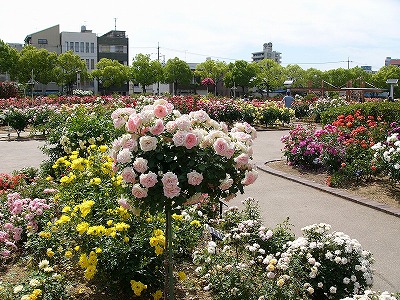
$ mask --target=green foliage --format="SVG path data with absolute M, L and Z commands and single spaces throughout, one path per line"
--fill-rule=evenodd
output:
M 49 156 L 53 164 L 57 158 L 67 155 L 76 150 L 83 154 L 89 145 L 95 145 L 110 144 L 115 137 L 117 133 L 114 128 L 112 120 L 110 117 L 112 111 L 100 104 L 95 104 L 91 106 L 78 105 L 72 108 L 63 108 L 58 114 L 52 114 L 46 129 L 48 132 L 46 143 L 42 150 Z
M 3 122 L 4 124 L 9 126 L 15 130 L 17 133 L 19 139 L 21 132 L 25 130 L 29 124 L 29 114 L 27 110 L 23 109 L 15 108 L 11 107 L 10 109 L 7 109 L 3 111 Z
M 345 106 L 341 106 L 329 109 L 321 113 L 321 120 L 322 124 L 328 124 L 334 122 L 339 115 L 345 115 L 343 116 L 352 115 L 357 111 L 360 111 L 361 114 L 365 116 L 373 116 L 375 120 L 380 120 L 384 121 L 388 123 L 394 122 L 400 120 L 400 107 L 397 103 L 389 102 L 370 102 L 366 103 L 361 103 L 353 104 Z
M 160 62 L 156 60 L 150 60 L 150 55 L 137 54 L 135 57 L 130 68 L 130 78 L 133 82 L 141 85 L 144 93 L 146 93 L 146 86 L 157 82 L 158 81 L 162 81 L 163 77 L 163 71 L 162 66 Z
M 164 73 L 165 77 L 164 78 L 165 82 L 170 83 L 174 83 L 174 95 L 177 95 L 178 85 L 186 85 L 190 83 L 193 77 L 193 74 L 188 64 L 184 61 L 176 57 L 173 59 L 169 59 L 166 64 L 164 68 Z

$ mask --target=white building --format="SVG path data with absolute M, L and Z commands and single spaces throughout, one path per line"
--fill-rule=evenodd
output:
M 80 56 L 80 57 L 86 64 L 87 69 L 89 73 L 94 70 L 97 62 L 97 35 L 90 30 L 87 30 L 85 26 L 82 26 L 80 32 L 60 32 L 61 45 L 62 53 L 72 50 L 75 54 Z M 91 90 L 95 93 L 99 92 L 98 91 L 98 86 L 97 81 L 84 82 L 80 82 L 79 74 L 77 74 L 77 89 Z
M 280 64 L 281 64 L 281 53 L 276 51 L 273 51 L 272 48 L 272 42 L 268 42 L 263 44 L 263 51 L 260 52 L 256 52 L 252 53 L 252 60 L 255 62 L 260 61 L 264 59 L 270 59 L 275 61 Z

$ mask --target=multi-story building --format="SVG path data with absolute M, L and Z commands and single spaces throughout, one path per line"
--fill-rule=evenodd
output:
M 81 32 L 61 32 L 60 37 L 62 53 L 72 50 L 75 54 L 80 56 L 80 57 L 86 64 L 87 71 L 90 72 L 94 70 L 97 62 L 97 35 L 90 30 L 86 30 L 86 26 L 81 26 Z M 77 75 L 77 89 L 90 90 L 97 94 L 98 89 L 98 85 L 96 80 L 86 81 L 81 81 L 78 73 Z
M 61 51 L 60 38 L 60 25 L 56 25 L 49 28 L 27 35 L 25 39 L 25 45 L 31 45 L 37 48 L 43 48 L 51 52 L 55 52 L 60 55 Z
M 393 59 L 390 57 L 386 57 L 385 62 L 385 66 L 392 65 L 400 66 L 400 59 Z
M 98 62 L 103 58 L 113 59 L 118 61 L 122 64 L 128 66 L 129 64 L 129 55 L 128 50 L 129 40 L 124 31 L 113 30 L 101 36 L 99 36 L 97 41 L 98 47 Z M 129 94 L 129 82 L 120 87 L 113 87 L 108 91 L 113 92 L 121 93 L 123 95 Z
M 61 53 L 60 36 L 60 25 L 56 25 L 49 28 L 27 35 L 25 39 L 25 45 L 31 45 L 37 48 L 41 48 L 45 49 L 50 52 L 55 52 L 57 55 Z M 50 82 L 49 84 L 43 84 L 33 83 L 32 87 L 36 93 L 42 94 L 45 93 L 57 93 L 61 92 L 61 88 L 54 82 Z M 34 82 L 34 77 L 32 77 L 32 82 Z M 34 70 L 32 70 L 32 74 L 34 74 Z
M 273 44 L 271 43 L 273 42 L 263 43 L 263 51 L 257 52 L 252 53 L 252 60 L 255 62 L 260 61 L 264 59 L 271 59 L 275 61 L 280 64 L 281 64 L 281 53 L 276 51 L 273 51 L 272 48 Z

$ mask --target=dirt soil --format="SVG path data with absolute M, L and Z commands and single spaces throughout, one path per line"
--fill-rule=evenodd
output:
M 396 208 L 400 208 L 400 184 L 393 185 L 389 180 L 378 178 L 357 186 L 352 186 L 342 189 L 349 193 L 370 199 Z M 267 166 L 279 171 L 303 178 L 320 184 L 325 185 L 328 175 L 326 172 L 304 170 L 288 165 L 284 160 L 278 161 L 268 162 Z

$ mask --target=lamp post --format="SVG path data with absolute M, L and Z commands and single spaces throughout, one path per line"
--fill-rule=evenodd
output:
M 27 83 L 31 88 L 31 97 L 33 100 L 33 94 L 35 82 L 34 79 L 34 72 L 32 68 L 31 74 L 31 78 Z
M 80 76 L 81 70 L 77 70 L 76 73 L 76 85 L 77 89 L 80 89 Z

